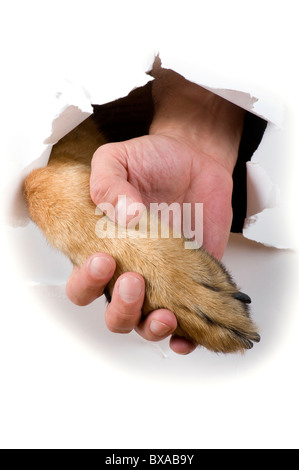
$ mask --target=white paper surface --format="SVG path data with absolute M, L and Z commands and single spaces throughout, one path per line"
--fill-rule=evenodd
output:
M 192 448 L 196 449 L 239 448 L 298 448 L 298 394 L 298 255 L 287 250 L 276 250 L 243 238 L 234 237 L 225 254 L 225 262 L 243 288 L 253 298 L 252 311 L 261 331 L 262 342 L 245 356 L 217 356 L 200 349 L 186 358 L 170 353 L 166 343 L 160 346 L 168 355 L 167 360 L 154 345 L 148 345 L 136 335 L 114 335 L 106 330 L 101 300 L 84 309 L 69 304 L 62 287 L 33 285 L 30 291 L 24 288 L 24 280 L 46 282 L 51 270 L 51 281 L 66 279 L 69 267 L 61 271 L 61 265 L 45 242 L 40 243 L 24 228 L 9 228 L 5 238 L 7 218 L 1 227 L 1 259 L 2 263 L 0 333 L 0 441 L 3 448 L 145 448 Z M 279 190 L 279 203 L 287 199 L 287 210 L 294 235 L 298 229 L 298 133 L 298 19 L 296 2 L 226 1 L 193 2 L 153 1 L 146 5 L 142 2 L 55 1 L 28 1 L 2 2 L 0 19 L 1 53 L 1 160 L 6 166 L 0 173 L 1 201 L 5 215 L 11 206 L 8 196 L 25 167 L 49 149 L 43 142 L 51 133 L 52 113 L 50 103 L 57 90 L 56 84 L 65 79 L 89 92 L 95 102 L 103 103 L 125 95 L 134 87 L 143 84 L 153 50 L 160 51 L 164 64 L 183 74 L 189 69 L 188 78 L 218 89 L 239 90 L 259 99 L 254 108 L 278 125 L 277 114 L 257 107 L 264 102 L 269 110 L 280 100 L 287 110 L 284 128 L 286 135 L 275 174 L 270 172 L 275 148 L 255 161 L 267 175 L 267 194 L 271 194 L 271 183 Z M 282 167 L 288 170 L 287 184 L 282 184 L 279 173 Z M 271 206 L 258 214 L 266 214 Z M 32 261 L 38 258 L 38 267 Z

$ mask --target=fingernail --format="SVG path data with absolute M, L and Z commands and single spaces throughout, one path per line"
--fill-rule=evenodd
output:
M 153 320 L 150 325 L 150 331 L 155 335 L 161 337 L 166 335 L 171 332 L 171 328 L 167 325 L 156 320 Z
M 142 289 L 142 285 L 141 281 L 137 278 L 133 277 L 125 277 L 120 280 L 119 285 L 119 294 L 122 300 L 127 303 L 131 303 L 137 301 L 141 293 Z
M 91 273 L 95 278 L 99 278 L 106 277 L 112 270 L 114 266 L 112 261 L 108 258 L 102 257 L 96 257 L 94 258 L 93 258 L 89 266 L 89 269 Z

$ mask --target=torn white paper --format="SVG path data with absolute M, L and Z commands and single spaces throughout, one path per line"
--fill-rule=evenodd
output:
M 275 208 L 279 204 L 280 198 L 280 191 L 278 185 L 273 183 L 269 175 L 263 167 L 258 163 L 250 161 L 246 164 L 247 170 L 247 191 L 249 196 L 247 203 L 247 218 L 259 213 L 268 208 Z
M 246 238 L 271 246 L 278 248 L 291 249 L 297 249 L 298 243 L 296 233 L 292 228 L 292 218 L 295 214 L 294 207 L 295 201 L 292 200 L 290 180 L 292 180 L 291 176 L 291 168 L 289 164 L 287 139 L 288 135 L 287 122 L 285 122 L 283 127 L 279 128 L 271 123 L 268 125 L 260 145 L 254 154 L 250 162 L 247 163 L 247 216 L 243 230 L 243 234 Z
M 22 194 L 22 187 L 24 179 L 33 169 L 45 166 L 48 161 L 52 147 L 56 142 L 91 114 L 92 110 L 90 99 L 83 88 L 66 80 L 63 80 L 49 89 L 45 102 L 45 109 L 43 115 L 30 115 L 31 122 L 22 121 L 22 130 L 16 129 L 16 136 L 19 132 L 19 138 L 7 151 L 10 156 L 7 162 L 7 171 L 6 180 L 3 191 L 6 203 L 5 211 L 7 220 L 10 225 L 16 227 L 25 225 L 29 222 L 28 214 Z

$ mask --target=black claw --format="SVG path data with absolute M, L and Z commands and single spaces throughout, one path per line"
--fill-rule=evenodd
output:
M 257 343 L 259 343 L 261 339 L 260 335 L 257 333 L 251 338 L 251 339 Z
M 250 297 L 246 294 L 242 292 L 236 292 L 233 296 L 234 298 L 243 302 L 250 305 L 251 301 Z
M 244 333 L 239 332 L 241 331 L 232 330 L 233 333 L 242 341 L 244 348 L 249 350 L 253 348 L 254 345 L 253 342 L 257 342 L 257 344 L 260 340 L 260 336 L 256 333 L 251 334 L 250 337 L 245 336 Z

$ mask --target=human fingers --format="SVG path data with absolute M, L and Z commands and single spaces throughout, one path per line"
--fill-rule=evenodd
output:
M 110 255 L 102 253 L 97 253 L 92 256 L 85 262 L 81 268 L 74 267 L 70 277 L 67 282 L 66 289 L 66 293 L 69 299 L 75 304 L 81 306 L 87 305 L 103 294 L 106 285 L 113 276 L 116 266 L 115 260 Z
M 192 352 L 196 349 L 197 345 L 193 342 L 181 337 L 175 335 L 171 338 L 170 343 L 170 347 L 172 350 L 178 354 L 182 355 L 186 355 Z
M 120 276 L 117 280 L 114 287 L 111 300 L 106 310 L 105 316 L 106 324 L 109 330 L 116 333 L 128 333 L 134 329 L 139 324 L 141 316 L 143 301 L 144 303 L 145 285 L 144 280 L 141 275 L 133 272 L 129 272 Z
M 177 326 L 177 321 L 175 315 L 171 311 L 164 309 L 158 309 L 148 314 L 144 321 L 137 325 L 136 329 L 137 333 L 145 339 L 151 341 L 159 341 L 166 338 L 174 332 Z
M 138 273 L 127 273 L 118 278 L 113 291 L 111 303 L 107 307 L 105 316 L 107 326 L 111 331 L 121 333 L 127 333 L 135 329 L 144 338 L 151 341 L 158 341 L 164 339 L 175 331 L 177 324 L 174 314 L 166 309 L 162 309 L 151 312 L 146 318 L 144 322 L 140 323 L 141 313 L 144 297 L 144 280 Z M 87 305 L 103 294 L 106 285 L 112 277 L 115 270 L 115 262 L 113 258 L 107 254 L 97 253 L 88 259 L 81 268 L 75 267 L 67 283 L 66 290 L 67 295 L 74 304 L 81 306 Z M 195 349 L 196 345 L 181 338 L 173 336 L 170 341 L 170 345 L 174 352 L 181 354 L 187 354 L 191 352 Z M 122 279 L 126 281 L 121 283 Z
M 159 341 L 174 333 L 174 332 L 177 327 L 177 321 L 175 315 L 171 311 L 164 309 L 158 309 L 158 310 L 151 312 L 142 323 L 137 326 L 136 331 L 145 339 L 152 341 Z M 170 346 L 172 350 L 178 354 L 186 355 L 192 352 L 198 346 L 194 343 L 184 338 L 173 335 L 170 340 Z

